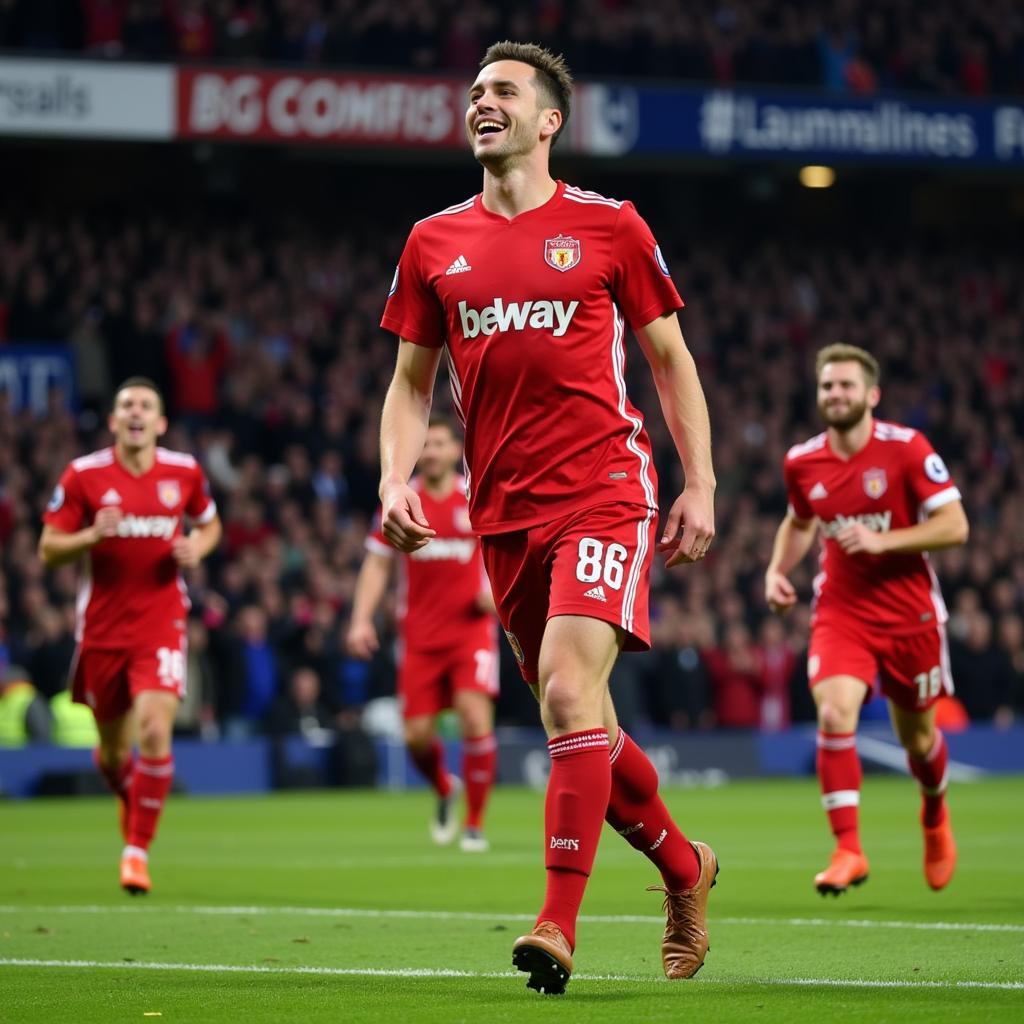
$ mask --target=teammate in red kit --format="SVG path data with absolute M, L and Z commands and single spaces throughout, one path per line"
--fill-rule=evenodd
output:
M 789 450 L 783 465 L 790 507 L 778 531 L 766 577 L 766 597 L 773 610 L 787 612 L 798 598 L 786 574 L 807 554 L 820 528 L 823 537 L 808 658 L 808 672 L 818 716 L 817 767 L 824 804 L 837 844 L 829 866 L 814 877 L 818 892 L 838 894 L 867 880 L 869 868 L 857 834 L 861 770 L 855 742 L 859 712 L 877 676 L 889 705 L 891 719 L 923 796 L 924 874 L 932 889 L 942 889 L 952 877 L 957 857 L 945 799 L 948 754 L 945 739 L 935 723 L 935 701 L 952 689 L 945 632 L 946 610 L 926 552 L 965 543 L 969 525 L 957 490 L 944 463 L 919 431 L 873 418 L 880 397 L 878 364 L 872 355 L 856 346 L 833 344 L 817 353 L 817 402 L 828 430 Z
M 538 696 L 552 760 L 545 809 L 546 895 L 534 929 L 514 942 L 513 963 L 529 975 L 528 987 L 549 993 L 563 992 L 572 970 L 576 920 L 605 818 L 662 872 L 667 924 L 662 946 L 664 970 L 670 978 L 690 977 L 701 967 L 707 950 L 706 901 L 718 868 L 711 848 L 685 840 L 658 795 L 658 776 L 645 754 L 618 726 L 606 683 L 619 650 L 649 647 L 648 588 L 658 508 L 650 442 L 625 389 L 625 322 L 632 326 L 652 369 L 668 426 L 686 472 L 686 488 L 672 506 L 659 543 L 669 566 L 700 560 L 713 538 L 713 477 L 707 409 L 694 364 L 681 335 L 675 311 L 682 305 L 654 237 L 633 206 L 556 181 L 549 175 L 549 153 L 569 114 L 571 79 L 564 61 L 535 45 L 505 42 L 491 46 L 470 89 L 466 125 L 471 148 L 484 169 L 483 193 L 420 221 L 412 229 L 393 281 L 382 324 L 400 337 L 396 371 L 384 405 L 381 430 L 383 534 L 399 550 L 414 552 L 433 544 L 434 528 L 409 480 L 425 434 L 436 370 L 445 353 L 456 408 L 465 425 L 472 525 L 482 537 L 484 560 L 499 616 L 525 677 Z
M 400 559 L 398 691 L 402 706 L 406 746 L 415 764 L 437 794 L 437 810 L 431 822 L 431 837 L 439 844 L 451 843 L 459 829 L 454 803 L 465 787 L 466 813 L 459 847 L 467 852 L 485 852 L 489 845 L 483 833 L 483 815 L 495 775 L 497 750 L 493 729 L 493 702 L 498 690 L 498 660 L 494 606 L 478 543 L 470 524 L 464 479 L 455 471 L 462 449 L 452 426 L 443 420 L 431 420 L 417 472 L 411 484 L 436 535 L 431 544 Z M 357 583 L 347 641 L 349 652 L 363 659 L 371 657 L 379 645 L 373 618 L 386 589 L 396 550 L 386 542 L 379 523 L 367 541 L 367 553 Z M 463 780 L 446 771 L 443 747 L 434 728 L 437 713 L 453 706 L 458 716 L 463 740 Z
M 167 429 L 162 396 L 153 381 L 135 376 L 118 387 L 108 423 L 115 445 L 74 460 L 63 473 L 45 513 L 38 553 L 47 566 L 58 566 L 87 556 L 78 596 L 77 650 L 71 673 L 73 699 L 93 709 L 101 742 L 94 754 L 97 767 L 120 802 L 124 846 L 120 869 L 121 885 L 133 895 L 151 890 L 147 852 L 173 779 L 171 736 L 176 707 L 185 690 L 187 596 L 181 572 L 197 565 L 216 546 L 222 527 L 201 469 L 192 456 L 159 448 L 156 441 Z M 182 524 L 187 516 L 194 525 L 186 535 Z M 139 755 L 134 757 L 131 749 L 137 732 Z

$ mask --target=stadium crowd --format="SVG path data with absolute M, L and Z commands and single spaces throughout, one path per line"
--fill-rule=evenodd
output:
M 73 456 L 106 444 L 105 413 L 114 384 L 130 374 L 145 373 L 165 387 L 172 423 L 166 446 L 197 453 L 213 485 L 226 529 L 221 549 L 191 575 L 190 692 L 179 721 L 185 731 L 233 736 L 354 722 L 368 698 L 392 692 L 394 667 L 389 643 L 369 667 L 344 655 L 343 638 L 366 531 L 377 503 L 377 414 L 393 365 L 395 341 L 376 326 L 402 237 L 366 223 L 339 237 L 303 221 L 271 230 L 155 216 L 99 222 L 38 217 L 0 220 L 0 346 L 15 341 L 67 345 L 77 359 L 80 410 L 72 414 L 58 392 L 42 417 L 15 408 L 0 389 L 0 664 L 23 664 L 44 695 L 62 689 L 74 646 L 75 568 L 45 574 L 35 552 L 43 506 L 62 467 Z M 761 586 L 776 524 L 786 505 L 780 465 L 787 447 L 816 433 L 812 352 L 826 341 L 841 339 L 872 349 L 884 365 L 882 415 L 925 430 L 962 489 L 973 529 L 968 546 L 934 557 L 952 615 L 953 661 L 962 700 L 971 718 L 1006 723 L 1024 711 L 1024 369 L 1019 342 L 1024 326 L 1024 297 L 1013 281 L 1020 255 L 1007 248 L 879 243 L 865 252 L 812 243 L 714 241 L 689 251 L 673 244 L 667 227 L 659 232 L 687 305 L 681 320 L 708 394 L 716 451 L 718 537 L 706 564 L 653 577 L 654 651 L 621 659 L 617 685 L 623 718 L 683 728 L 780 727 L 809 715 L 803 664 L 813 560 L 792 573 L 804 603 L 788 620 L 769 615 Z M 682 484 L 646 364 L 634 346 L 631 357 L 632 394 L 648 416 L 665 498 Z M 533 723 L 535 712 L 509 661 L 498 719 Z
M 35 51 L 80 51 L 100 57 L 167 60 L 268 60 L 299 64 L 384 67 L 463 72 L 473 69 L 487 44 L 503 37 L 534 40 L 565 54 L 579 76 L 623 75 L 723 83 L 741 82 L 822 87 L 839 92 L 866 93 L 889 89 L 975 95 L 1018 94 L 1024 91 L 1024 13 L 1014 0 L 994 0 L 966 7 L 955 0 L 834 0 L 830 3 L 794 0 L 782 4 L 765 0 L 655 0 L 641 5 L 614 0 L 538 0 L 506 5 L 476 0 L 239 0 L 0 0 L 0 46 Z

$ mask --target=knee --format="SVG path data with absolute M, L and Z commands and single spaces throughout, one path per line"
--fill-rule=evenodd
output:
M 473 707 L 461 710 L 459 714 L 460 725 L 462 736 L 471 738 L 482 737 L 490 734 L 493 730 L 492 716 L 489 709 Z
M 126 741 L 119 741 L 114 743 L 100 744 L 97 759 L 101 768 L 108 771 L 115 772 L 131 757 L 130 743 Z
M 851 732 L 856 730 L 859 714 L 859 705 L 855 706 L 847 702 L 833 700 L 822 700 L 818 708 L 818 725 L 823 733 L 836 733 Z
M 139 749 L 145 756 L 154 757 L 164 757 L 170 752 L 171 740 L 171 724 L 165 721 L 161 715 L 141 715 L 138 723 L 139 735 Z
M 427 750 L 432 744 L 434 737 L 434 729 L 432 721 L 407 721 L 404 725 L 404 737 L 406 746 L 410 751 L 419 752 Z
M 925 760 L 932 751 L 935 740 L 935 731 L 915 731 L 908 736 L 902 737 L 903 745 L 909 756 L 917 760 Z
M 547 682 L 543 690 L 542 705 L 542 717 L 549 730 L 557 734 L 576 731 L 587 726 L 583 695 L 583 689 L 568 674 L 554 674 Z

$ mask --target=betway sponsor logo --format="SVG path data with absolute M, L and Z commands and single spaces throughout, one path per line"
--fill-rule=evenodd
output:
M 410 553 L 410 558 L 419 561 L 457 561 L 464 564 L 469 562 L 473 558 L 477 543 L 475 539 L 450 539 L 434 538 L 426 546 Z
M 566 838 L 550 836 L 550 849 L 561 849 L 575 851 L 580 851 L 579 840 L 575 838 Z
M 169 540 L 174 536 L 178 522 L 178 517 L 162 516 L 147 516 L 125 515 L 118 524 L 118 536 L 124 538 L 156 538 Z
M 466 301 L 459 302 L 459 310 L 464 338 L 471 339 L 481 334 L 505 333 L 511 330 L 521 331 L 528 327 L 540 330 L 549 329 L 556 338 L 564 336 L 579 305 L 577 300 L 567 304 L 560 301 L 540 300 L 506 304 L 500 297 L 493 300 L 493 304 L 480 310 L 470 309 Z
M 858 523 L 865 526 L 873 532 L 884 533 L 890 531 L 892 515 L 891 510 L 879 513 L 860 514 L 855 516 L 838 515 L 834 520 L 824 522 L 822 528 L 826 537 L 835 537 L 837 533 L 846 527 Z

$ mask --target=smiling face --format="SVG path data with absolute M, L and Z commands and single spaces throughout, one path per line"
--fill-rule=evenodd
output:
M 155 446 L 157 439 L 167 431 L 167 421 L 163 413 L 159 395 L 150 388 L 143 386 L 130 386 L 122 389 L 116 395 L 113 410 L 108 419 L 108 426 L 118 446 L 125 452 L 138 452 Z
M 877 385 L 868 386 L 864 369 L 856 360 L 828 362 L 822 368 L 818 379 L 817 400 L 819 412 L 828 426 L 841 431 L 849 430 L 859 424 L 869 412 L 877 406 L 880 396 L 880 390 Z
M 536 87 L 536 70 L 529 65 L 515 60 L 501 60 L 488 65 L 482 69 L 470 89 L 466 120 L 467 135 L 476 159 L 491 171 L 516 162 L 531 154 L 543 141 L 552 138 L 562 123 L 562 115 L 556 108 L 544 105 L 545 100 Z

